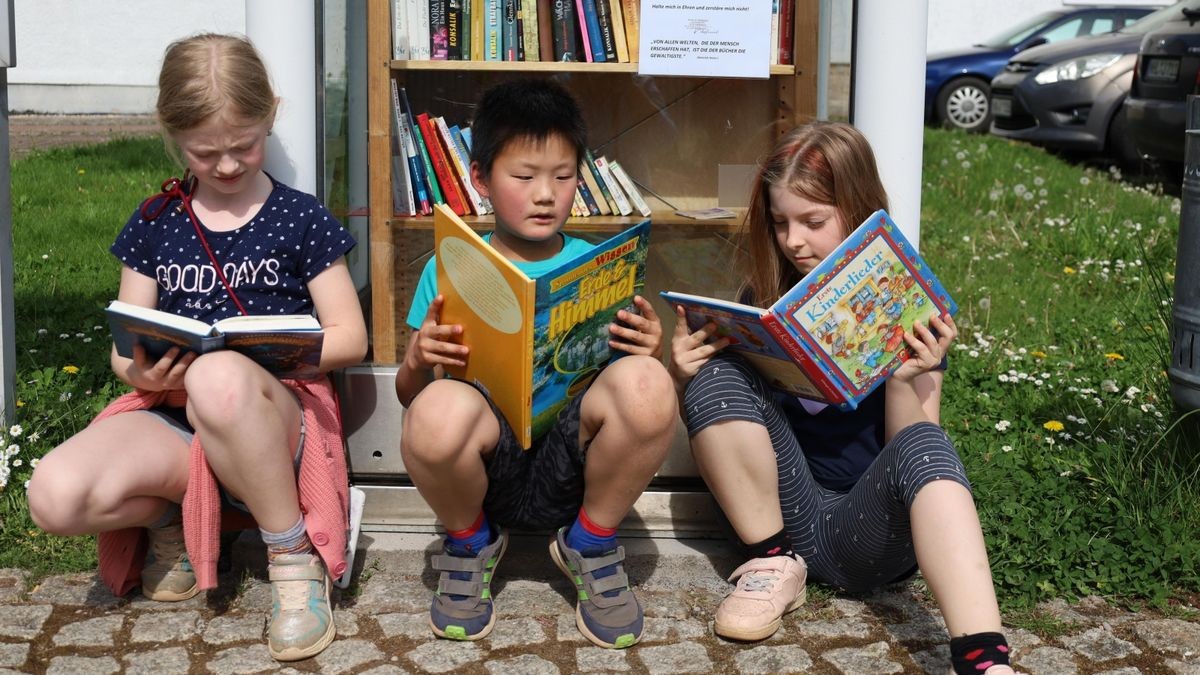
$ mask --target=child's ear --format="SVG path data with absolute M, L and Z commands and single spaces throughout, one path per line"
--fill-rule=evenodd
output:
M 484 175 L 481 167 L 479 163 L 473 161 L 470 167 L 471 181 L 476 190 L 478 191 L 481 197 L 490 199 L 490 191 L 488 188 L 488 182 Z

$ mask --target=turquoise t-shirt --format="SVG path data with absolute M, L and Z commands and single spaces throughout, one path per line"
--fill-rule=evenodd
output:
M 431 256 L 423 270 L 414 294 L 406 322 L 412 329 L 419 329 L 424 320 L 430 304 L 437 295 L 436 256 Z M 582 239 L 562 234 L 564 240 L 562 248 L 559 253 L 545 260 L 531 262 L 513 261 L 514 265 L 530 278 L 535 279 L 555 269 L 565 261 L 581 254 L 592 248 L 594 245 Z M 492 234 L 488 233 L 483 237 L 489 244 Z

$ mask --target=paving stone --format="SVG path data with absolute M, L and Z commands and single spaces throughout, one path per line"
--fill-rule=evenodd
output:
M 941 615 L 920 612 L 911 616 L 909 621 L 896 624 L 887 624 L 886 629 L 893 642 L 940 643 L 949 641 L 949 635 Z
M 789 622 L 789 627 L 799 635 L 819 639 L 854 638 L 866 638 L 872 630 L 860 619 L 854 618 L 841 618 L 832 621 L 812 620 L 800 620 L 793 622 Z
M 480 661 L 484 658 L 485 654 L 475 642 L 462 642 L 439 640 L 421 645 L 407 654 L 407 658 L 424 671 L 435 673 L 441 673 L 455 671 L 468 664 Z
M 1200 625 L 1177 619 L 1162 619 L 1137 622 L 1134 626 L 1135 633 L 1153 649 L 1161 653 L 1177 654 L 1186 657 L 1200 656 Z
M 0 603 L 4 604 L 18 602 L 23 599 L 26 593 L 26 585 L 28 577 L 28 573 L 23 570 L 11 568 L 0 568 Z
M 1030 631 L 1020 628 L 1011 628 L 1005 627 L 1004 633 L 1010 648 L 1010 661 L 1016 655 L 1022 654 L 1042 644 L 1041 638 Z
M 57 656 L 52 658 L 46 671 L 46 675 L 105 675 L 120 672 L 120 666 L 114 658 L 109 656 L 95 657 Z
M 272 606 L 272 596 L 270 583 L 261 579 L 251 578 L 246 581 L 244 587 L 232 604 L 232 608 L 248 614 L 253 613 L 268 615 Z
M 886 642 L 877 642 L 863 647 L 851 647 L 835 649 L 825 652 L 822 657 L 843 673 L 850 675 L 862 673 L 900 673 L 905 669 L 899 664 L 889 660 L 889 648 Z
M 360 639 L 336 640 L 314 658 L 322 673 L 344 673 L 374 661 L 382 660 L 386 657 L 381 650 L 372 642 Z
M 20 668 L 26 660 L 30 649 L 30 645 L 26 643 L 0 643 L 0 667 L 7 668 Z
M 1187 662 L 1172 659 L 1168 659 L 1165 663 L 1170 670 L 1177 675 L 1200 675 L 1200 662 L 1193 661 Z
M 85 606 L 106 609 L 112 608 L 122 604 L 124 600 L 115 596 L 102 584 L 94 573 L 78 573 L 73 574 L 49 576 L 28 594 L 31 600 L 59 605 Z
M 164 673 L 187 673 L 190 667 L 190 660 L 187 650 L 182 647 L 172 647 L 125 655 L 123 659 L 125 666 L 125 675 L 158 675 Z
M 334 608 L 334 620 L 336 632 L 338 638 L 353 637 L 357 635 L 359 631 L 358 620 L 358 615 L 356 611 Z
M 257 613 L 249 614 L 237 613 L 217 616 L 210 620 L 204 630 L 202 636 L 203 641 L 208 645 L 220 646 L 237 642 L 254 641 L 259 641 L 263 639 L 267 616 Z
M 690 604 L 689 600 L 682 591 L 672 591 L 660 592 L 646 591 L 639 594 L 639 599 L 642 603 L 645 615 L 649 617 L 665 618 L 681 620 L 689 618 L 691 614 Z
M 131 631 L 131 642 L 135 643 L 158 642 L 186 642 L 202 630 L 203 622 L 198 610 L 184 610 L 177 612 L 169 612 L 144 613 L 137 617 Z
M 792 645 L 783 646 L 759 646 L 736 654 L 735 661 L 739 673 L 748 674 L 791 673 L 799 673 L 808 672 L 813 666 L 813 661 L 806 651 L 798 646 Z
M 136 592 L 129 598 L 129 608 L 138 611 L 172 611 L 184 609 L 191 609 L 200 610 L 205 609 L 208 605 L 206 592 L 202 592 L 186 600 L 175 602 L 156 601 L 145 597 L 140 592 Z
M 544 643 L 548 639 L 545 630 L 538 621 L 530 617 L 523 617 L 516 619 L 498 619 L 492 632 L 487 639 L 489 650 L 498 650 L 516 646 L 524 646 Z M 428 623 L 425 629 L 428 633 Z
M 666 675 L 674 673 L 708 673 L 712 671 L 712 664 L 704 646 L 693 642 L 684 642 L 677 644 L 647 647 L 641 647 L 637 649 L 637 656 L 651 675 Z
M 279 670 L 279 664 L 271 658 L 265 641 L 258 644 L 247 646 L 229 648 L 219 652 L 207 663 L 207 670 L 218 675 L 238 675 Z
M 1046 613 L 1053 617 L 1063 621 L 1075 623 L 1087 626 L 1096 623 L 1093 619 L 1080 613 L 1071 607 L 1064 599 L 1057 598 L 1040 603 L 1035 608 Z
M 41 631 L 42 627 L 53 611 L 53 607 L 49 605 L 15 605 L 0 611 L 0 636 L 21 639 L 34 639 Z
M 416 639 L 426 639 L 434 637 L 429 622 L 429 612 L 411 614 L 403 613 L 391 613 L 374 616 L 375 620 L 386 637 L 390 638 L 400 636 Z
M 408 675 L 408 671 L 393 664 L 384 664 L 362 672 L 361 675 Z
M 417 577 L 400 577 L 384 574 L 375 574 L 364 586 L 362 591 L 353 604 L 356 610 L 365 614 L 374 614 L 382 612 L 413 612 L 428 611 L 432 593 Z
M 1098 672 L 1096 675 L 1142 675 L 1142 671 L 1135 667 L 1130 666 L 1117 669 Z
M 845 617 L 859 617 L 869 610 L 868 606 L 863 602 L 858 600 L 839 598 L 835 598 L 829 602 L 829 606 Z
M 1026 655 L 1020 657 L 1015 661 L 1020 670 L 1027 672 L 1031 675 L 1073 675 L 1078 672 L 1074 659 L 1068 651 L 1054 647 L 1042 646 L 1032 650 Z
M 574 614 L 574 606 L 566 601 L 561 593 L 548 589 L 537 589 L 513 588 L 511 584 L 496 595 L 495 604 L 495 610 L 499 618 L 504 618 L 538 616 L 550 616 L 562 614 Z
M 124 626 L 124 615 L 116 614 L 75 622 L 62 626 L 52 639 L 55 646 L 112 646 L 114 642 L 114 635 Z
M 702 638 L 708 634 L 707 626 L 699 621 L 692 619 L 679 620 L 651 617 L 645 617 L 644 622 L 644 629 L 641 643 L 672 641 L 680 641 L 698 638 Z
M 625 672 L 631 669 L 627 656 L 631 650 L 616 650 L 606 649 L 595 646 L 578 647 L 575 652 L 576 668 L 579 672 Z
M 578 629 L 573 611 L 570 615 L 560 615 L 556 618 L 557 624 L 556 640 L 559 642 L 573 642 L 588 643 L 588 641 Z
M 868 607 L 875 605 L 890 609 L 898 612 L 906 619 L 910 620 L 919 615 L 929 613 L 912 591 L 905 589 L 890 589 L 873 594 L 864 600 Z
M 913 661 L 928 675 L 945 675 L 951 667 L 951 659 L 948 644 L 943 643 L 929 649 L 909 654 Z
M 525 654 L 518 657 L 485 663 L 485 667 L 488 672 L 497 675 L 517 674 L 522 675 L 557 675 L 562 671 L 552 662 L 531 654 Z
M 1095 627 L 1075 636 L 1063 636 L 1059 641 L 1065 646 L 1079 654 L 1092 663 L 1097 663 L 1124 658 L 1133 655 L 1142 654 L 1141 650 L 1134 644 L 1119 638 L 1106 627 Z

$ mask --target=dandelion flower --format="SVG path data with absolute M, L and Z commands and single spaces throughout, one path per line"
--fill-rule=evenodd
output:
M 67 365 L 62 368 L 62 371 L 68 374 L 76 374 L 80 372 L 80 368 L 76 366 L 72 365 Z
M 1046 429 L 1050 431 L 1057 432 L 1061 432 L 1064 428 L 1063 423 L 1057 420 L 1050 420 L 1041 425 Z
M 17 399 L 16 403 L 15 401 L 15 406 L 19 408 L 20 407 L 24 407 L 25 403 L 22 399 Z
M 1079 180 L 1079 181 L 1081 185 L 1086 186 L 1090 184 L 1090 178 L 1087 176 L 1081 176 Z
M 1063 274 L 1072 275 L 1077 273 L 1076 269 L 1072 267 L 1068 266 L 1063 266 Z
M 1109 352 L 1104 355 L 1107 360 L 1111 361 L 1124 360 L 1124 357 L 1119 353 L 1113 352 Z
M 1033 357 L 1040 359 L 1045 359 L 1048 355 L 1044 352 L 1039 350 L 1035 350 L 1030 353 Z
M 983 297 L 978 300 L 978 305 L 982 311 L 989 311 L 991 307 L 991 301 L 990 297 Z

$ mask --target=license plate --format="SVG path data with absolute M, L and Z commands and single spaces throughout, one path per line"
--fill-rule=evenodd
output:
M 1177 80 L 1180 68 L 1180 64 L 1179 60 L 1171 58 L 1148 58 L 1145 67 L 1144 78 L 1146 81 L 1163 82 L 1174 82 Z
M 993 115 L 996 117 L 1011 117 L 1012 113 L 1012 100 L 1008 98 L 992 98 L 992 105 Z

